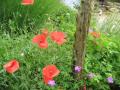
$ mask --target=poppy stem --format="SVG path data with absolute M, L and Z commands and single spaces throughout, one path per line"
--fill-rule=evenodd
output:
M 17 78 L 13 72 L 12 75 L 17 81 Z

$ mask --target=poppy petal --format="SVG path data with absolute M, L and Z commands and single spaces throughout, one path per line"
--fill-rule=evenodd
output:
M 32 40 L 33 43 L 37 43 L 42 42 L 46 40 L 46 36 L 42 34 L 38 34 L 40 35 L 36 35 Z
M 46 41 L 38 43 L 38 46 L 41 48 L 47 48 L 48 47 L 48 43 L 49 42 Z
M 48 84 L 49 81 L 54 79 L 52 78 L 50 78 L 46 76 L 43 76 L 43 81 L 44 79 L 45 84 Z
M 67 41 L 64 39 L 61 40 L 57 41 L 56 43 L 59 45 L 61 45 L 65 42 Z
M 59 74 L 60 72 L 55 65 L 46 65 L 48 66 L 44 67 L 42 71 L 44 77 L 45 76 L 51 78 L 53 78 Z
M 12 60 L 3 66 L 5 70 L 9 73 L 13 73 L 19 69 L 19 62 L 16 60 Z
M 58 44 L 60 45 L 64 43 L 65 41 L 64 37 L 65 39 L 65 34 L 62 32 L 54 31 L 56 32 L 52 32 L 50 35 L 51 39 L 52 40 Z
M 22 5 L 32 5 L 34 2 L 34 0 L 22 0 Z
M 92 32 L 90 33 L 93 37 L 97 38 L 100 38 L 100 33 L 98 32 Z

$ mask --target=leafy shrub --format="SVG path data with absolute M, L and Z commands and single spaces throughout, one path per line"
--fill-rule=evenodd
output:
M 120 52 L 119 48 L 120 48 L 112 39 L 106 36 L 102 33 L 101 38 L 96 39 L 92 37 L 89 37 L 88 43 L 87 46 L 87 54 L 86 59 L 85 70 L 87 73 L 92 72 L 96 75 L 95 76 L 93 79 L 89 80 L 87 80 L 87 83 L 89 87 L 90 85 L 93 89 L 102 90 L 109 90 L 109 85 L 107 81 L 107 79 L 110 75 L 111 76 L 114 78 L 114 82 L 118 84 L 118 81 L 120 81 L 118 77 L 116 77 L 120 74 L 119 70 L 116 69 L 120 67 L 118 64 L 120 61 Z
M 94 30 L 101 33 L 101 37 L 99 38 L 93 38 L 90 34 L 88 38 L 87 51 L 86 59 L 85 70 L 87 73 L 90 72 L 96 73 L 95 74 L 95 78 L 91 79 L 92 80 L 87 80 L 87 83 L 88 87 L 91 87 L 96 90 L 110 90 L 110 89 L 109 85 L 107 81 L 107 77 L 112 76 L 114 80 L 114 84 L 116 84 L 120 85 L 120 77 L 119 79 L 120 71 L 117 69 L 120 68 L 119 62 L 120 64 L 120 46 L 119 44 L 120 42 L 118 38 L 119 38 L 119 16 L 120 18 L 119 14 L 110 14 L 101 25 L 98 23 L 98 19 L 95 18 L 97 17 L 93 17 L 92 21 L 91 26 Z

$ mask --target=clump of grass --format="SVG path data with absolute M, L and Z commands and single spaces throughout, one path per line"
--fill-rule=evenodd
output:
M 50 15 L 54 13 L 54 11 L 58 10 L 64 5 L 62 4 L 61 4 L 59 0 L 35 0 L 35 3 L 33 5 L 29 5 L 27 6 L 21 5 L 21 0 L 10 0 L 12 1 L 6 0 L 2 0 L 0 4 L 0 18 L 1 16 L 0 21 L 1 21 L 0 24 L 1 25 L 0 32 L 3 33 L 10 33 L 8 34 L 13 35 L 14 33 L 18 35 L 21 34 L 33 31 L 36 29 L 37 29 L 42 26 L 49 16 Z

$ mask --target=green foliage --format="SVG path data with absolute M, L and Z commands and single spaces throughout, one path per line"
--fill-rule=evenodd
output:
M 45 22 L 49 16 L 49 15 L 53 14 L 53 13 L 61 8 L 62 8 L 63 5 L 58 1 L 60 0 L 35 0 L 35 3 L 32 5 L 26 5 L 28 6 L 21 5 L 21 0 L 10 0 L 12 1 L 6 0 L 1 0 L 0 5 L 0 22 L 1 20 L 0 25 L 1 25 L 0 32 L 1 33 L 6 33 L 11 35 L 15 34 L 16 35 L 23 34 L 29 32 L 35 32 L 35 30 L 43 26 Z
M 119 83 L 120 79 L 118 78 L 116 79 L 120 73 L 118 69 L 119 67 L 120 69 L 120 65 L 118 64 L 120 61 L 120 51 L 119 47 L 120 48 L 117 44 L 117 43 L 113 42 L 115 41 L 111 39 L 113 38 L 107 36 L 103 33 L 101 33 L 101 37 L 97 39 L 93 38 L 94 37 L 89 37 L 87 47 L 87 54 L 86 59 L 85 70 L 87 73 L 91 72 L 95 73 L 95 77 L 91 80 L 87 80 L 88 84 L 89 87 L 89 85 L 93 87 L 95 88 L 93 89 L 102 90 L 109 90 L 109 87 L 107 83 L 107 79 L 110 75 L 111 76 L 114 78 L 115 83 Z
M 65 7 L 59 8 L 61 10 L 51 12 L 51 8 L 47 8 L 49 2 L 53 2 L 52 0 L 48 1 L 40 1 L 42 2 L 46 2 L 47 4 L 40 3 L 43 7 L 44 5 L 44 9 L 40 8 L 40 12 L 37 14 L 38 9 L 35 8 L 37 3 L 38 6 L 37 0 L 36 0 L 35 5 L 31 6 L 21 6 L 20 4 L 20 9 L 14 8 L 14 11 L 11 6 L 10 4 L 9 9 L 4 15 L 4 19 L 3 17 L 1 18 L 2 22 L 0 22 L 1 24 L 1 31 L 0 33 L 5 35 L 0 36 L 0 61 L 1 59 L 0 66 L 0 90 L 75 90 L 79 88 L 80 86 L 84 84 L 84 81 L 76 81 L 73 79 L 71 66 L 73 65 L 72 62 L 72 53 L 74 38 L 74 33 L 76 29 L 76 25 L 75 16 L 76 12 L 69 9 Z M 108 18 L 104 24 L 100 25 L 99 25 L 97 19 L 96 21 L 96 16 L 92 18 L 91 27 L 96 31 L 101 32 L 101 37 L 99 38 L 95 38 L 89 34 L 87 42 L 86 58 L 84 70 L 85 79 L 87 86 L 87 90 L 90 86 L 94 90 L 110 90 L 109 85 L 107 81 L 107 77 L 112 76 L 114 80 L 115 83 L 120 84 L 120 77 L 119 79 L 120 73 L 119 69 L 120 67 L 120 47 L 119 32 L 115 32 L 119 30 L 119 15 L 118 15 L 114 16 L 113 14 L 108 17 Z M 31 32 L 35 32 L 38 34 L 41 32 L 34 29 L 38 27 L 43 28 L 48 28 L 49 32 L 52 31 L 57 30 L 65 32 L 67 36 L 67 41 L 64 45 L 60 46 L 59 46 L 54 43 L 48 38 L 49 45 L 49 49 L 41 49 L 34 45 L 31 41 L 34 36 L 34 34 L 27 31 L 28 30 L 36 30 Z M 56 83 L 57 83 L 55 87 L 52 87 L 48 86 L 43 83 L 42 74 L 42 69 L 45 65 L 49 65 L 47 64 L 55 64 L 61 72 L 60 73 L 55 79 Z M 12 59 L 17 59 L 20 63 L 20 69 L 16 72 L 13 75 L 9 74 L 3 70 L 3 65 L 8 61 Z M 11 34 L 16 33 L 16 35 L 19 37 L 15 37 L 11 38 L 9 34 L 5 34 L 7 29 L 12 31 L 8 32 Z M 90 79 L 87 78 L 87 74 L 91 72 L 95 74 L 94 78 Z M 35 25 L 35 27 L 33 27 L 27 23 L 27 19 L 31 19 L 30 20 L 31 23 L 33 19 L 33 26 Z M 20 10 L 19 14 L 17 15 L 16 16 L 17 13 L 15 9 Z M 17 17 L 22 13 L 25 17 Z M 115 23 L 116 27 L 111 30 L 111 28 Z M 24 33 L 22 32 L 26 33 L 18 36 L 17 34 L 20 33 Z M 26 15 L 26 9 L 27 11 L 28 15 L 27 17 Z M 31 29 L 27 29 L 29 28 L 26 26 L 30 26 Z M 42 23 L 38 23 L 39 19 Z M 25 21 L 18 21 L 22 19 Z M 10 10 L 13 10 L 13 14 Z M 44 15 L 48 13 L 48 16 Z M 10 19 L 9 16 L 13 16 Z M 14 14 L 16 18 L 13 17 Z M 36 23 L 40 24 L 38 25 L 34 23 Z M 30 13 L 34 13 L 35 14 L 30 14 Z M 15 28 L 18 27 L 18 30 Z M 18 6 L 20 2 L 18 4 L 17 0 Z M 117 18 L 113 18 L 116 17 L 117 16 Z M 45 21 L 44 23 L 42 22 Z M 21 22 L 20 24 L 18 23 Z
M 108 15 L 108 16 L 103 22 L 99 23 L 98 18 L 97 20 L 96 16 L 92 17 L 91 26 L 93 29 L 94 30 L 101 33 L 101 37 L 99 38 L 93 38 L 90 34 L 88 38 L 87 51 L 86 59 L 85 70 L 87 73 L 90 72 L 91 72 L 95 73 L 96 77 L 91 80 L 87 80 L 87 82 L 88 86 L 89 86 L 96 90 L 109 90 L 109 84 L 107 82 L 107 77 L 112 76 L 115 84 L 119 84 L 120 86 L 120 77 L 119 79 L 120 71 L 117 69 L 120 68 L 119 62 L 120 64 L 120 47 L 119 42 L 120 44 L 119 35 L 119 26 L 120 18 L 119 20 L 120 15 L 115 13 L 113 14 Z M 102 19 L 102 16 L 101 17 Z
M 45 49 L 40 49 L 35 45 L 32 44 L 31 41 L 33 35 L 31 35 L 31 37 L 24 35 L 23 35 L 19 37 L 14 39 L 6 38 L 2 39 L 1 37 L 0 39 L 1 43 L 0 48 L 0 60 L 2 60 L 0 68 L 0 70 L 3 70 L 3 65 L 8 61 L 15 58 L 16 59 L 20 62 L 20 70 L 13 75 L 9 74 L 8 74 L 5 72 L 1 72 L 2 75 L 0 79 L 1 85 L 0 83 L 0 88 L 4 90 L 6 88 L 12 90 L 50 90 L 52 89 L 51 88 L 44 84 L 42 78 L 42 68 L 46 65 L 50 64 L 54 64 L 61 70 L 61 74 L 56 78 L 55 78 L 57 85 L 55 88 L 55 89 L 53 88 L 52 90 L 55 90 L 60 87 L 61 88 L 68 88 L 69 86 L 69 79 L 72 78 L 69 73 L 71 72 L 71 68 L 67 68 L 70 67 L 71 67 L 71 56 L 70 58 L 72 50 L 71 49 L 72 45 L 68 45 L 66 44 L 63 46 L 59 46 L 54 43 L 51 43 L 51 41 L 49 41 L 49 48 L 44 50 Z M 69 49 L 69 51 L 67 52 L 65 51 Z M 63 79 L 60 78 L 65 78 Z M 66 83 L 63 83 L 64 82 Z
M 73 42 L 73 38 L 70 37 L 73 37 L 74 33 L 76 29 L 76 11 L 73 11 L 66 7 L 64 7 L 64 9 L 59 11 L 54 14 L 55 15 L 50 16 L 50 20 L 49 20 L 48 24 L 45 25 L 50 26 L 49 28 L 59 30 L 64 32 L 68 35 L 68 39 L 72 39 Z M 51 25 L 52 23 L 52 27 Z

